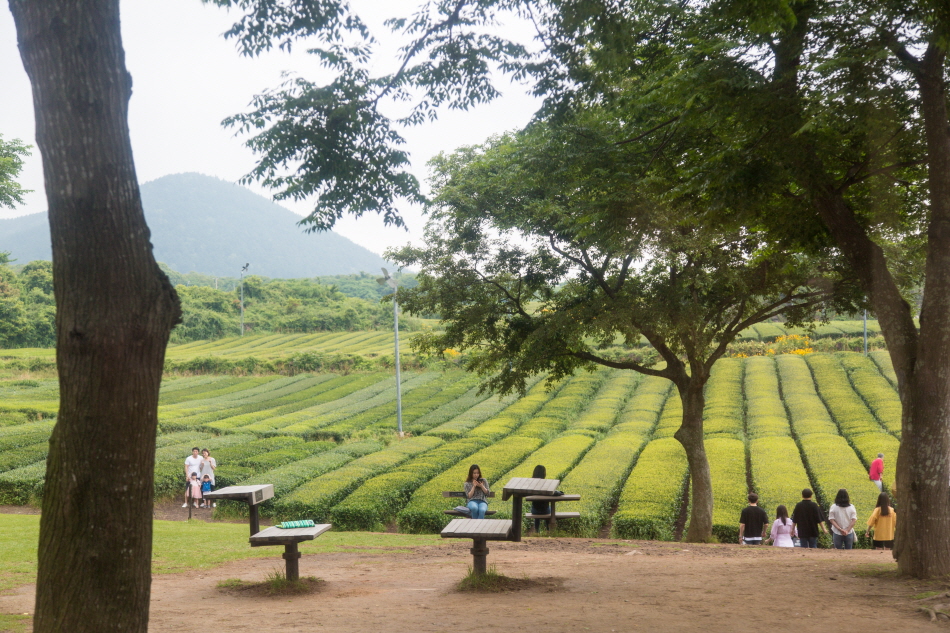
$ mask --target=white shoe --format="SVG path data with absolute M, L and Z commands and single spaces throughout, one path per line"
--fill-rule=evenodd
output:
M 215 501 L 212 505 L 213 508 L 216 508 L 216 503 Z
M 194 507 L 197 508 L 198 508 L 198 503 L 196 502 L 194 502 Z
M 187 501 L 186 503 L 182 505 L 182 508 L 187 508 L 188 506 Z

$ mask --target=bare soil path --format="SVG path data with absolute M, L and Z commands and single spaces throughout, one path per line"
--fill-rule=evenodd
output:
M 781 628 L 802 632 L 890 630 L 903 632 L 946 630 L 947 623 L 930 623 L 910 602 L 915 593 L 946 586 L 896 579 L 890 552 L 809 550 L 588 539 L 527 538 L 523 543 L 490 543 L 489 563 L 507 576 L 538 581 L 529 589 L 497 594 L 457 593 L 455 586 L 471 562 L 468 541 L 453 541 L 444 546 L 386 550 L 354 548 L 352 552 L 307 555 L 307 545 L 302 545 L 301 574 L 325 580 L 318 593 L 306 596 L 263 598 L 218 589 L 216 584 L 224 579 L 263 580 L 267 574 L 284 566 L 277 546 L 272 558 L 233 562 L 211 570 L 154 576 L 150 630 L 155 632 L 244 631 L 410 632 L 561 631 L 670 631 L 737 632 Z M 30 584 L 0 598 L 0 613 L 32 612 L 34 587 Z

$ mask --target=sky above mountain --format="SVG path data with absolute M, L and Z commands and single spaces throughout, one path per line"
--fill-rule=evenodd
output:
M 179 273 L 195 272 L 237 278 L 243 266 L 250 263 L 247 273 L 269 277 L 290 278 L 359 273 L 380 274 L 380 267 L 393 267 L 376 254 L 335 233 L 306 233 L 296 223 L 301 218 L 286 209 L 247 189 L 216 178 L 193 173 L 166 176 L 142 185 L 141 193 L 156 258 Z M 0 251 L 10 251 L 17 264 L 50 257 L 49 228 L 45 212 L 9 219 L 0 219 Z
M 301 45 L 291 53 L 278 51 L 255 58 L 240 57 L 232 44 L 220 35 L 229 28 L 236 15 L 196 0 L 164 0 L 157 2 L 122 0 L 122 25 L 127 64 L 134 79 L 129 121 L 136 166 L 141 183 L 174 173 L 200 172 L 234 183 L 252 168 L 255 156 L 243 146 L 243 140 L 219 125 L 225 117 L 245 110 L 253 95 L 280 85 L 282 71 L 295 72 L 314 81 L 327 80 L 326 73 Z M 437 153 L 484 141 L 488 136 L 525 126 L 540 103 L 525 94 L 525 87 L 501 82 L 504 98 L 468 112 L 444 112 L 439 121 L 405 130 L 414 174 L 423 182 L 427 175 L 425 163 Z M 35 144 L 31 89 L 18 54 L 12 18 L 5 2 L 0 7 L 0 83 L 4 94 L 3 113 L 0 117 L 0 135 Z M 336 231 L 375 252 L 421 239 L 424 220 L 419 208 L 402 207 L 410 231 L 384 226 L 377 217 L 343 218 Z M 397 40 L 382 26 L 383 20 L 411 9 L 411 3 L 376 0 L 356 0 L 350 3 L 369 24 L 380 43 L 379 69 L 386 72 L 397 60 Z M 32 190 L 25 206 L 11 212 L 0 208 L 0 218 L 46 211 L 40 155 L 36 150 L 27 160 L 20 184 Z M 297 214 L 307 214 L 313 202 L 284 204 Z M 257 192 L 270 196 L 269 192 L 254 187 Z M 523 24 L 507 28 L 524 30 Z

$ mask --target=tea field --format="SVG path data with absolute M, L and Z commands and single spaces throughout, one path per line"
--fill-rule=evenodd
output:
M 680 422 L 680 402 L 668 381 L 609 368 L 580 374 L 549 389 L 542 380 L 532 384 L 524 397 L 499 398 L 478 393 L 476 378 L 449 364 L 441 369 L 402 372 L 404 439 L 396 438 L 394 375 L 388 371 L 248 375 L 214 374 L 167 376 L 161 392 L 155 475 L 157 497 L 179 494 L 183 461 L 193 446 L 207 447 L 218 461 L 218 485 L 272 483 L 277 495 L 263 507 L 266 515 L 284 519 L 309 518 L 353 530 L 379 530 L 393 526 L 406 533 L 436 533 L 450 518 L 441 512 L 452 504 L 440 492 L 460 488 L 469 464 L 478 463 L 493 484 L 528 475 L 536 464 L 545 464 L 549 477 L 562 479 L 561 489 L 581 495 L 581 501 L 570 504 L 583 518 L 561 524 L 562 532 L 585 536 L 609 533 L 618 538 L 673 539 L 687 515 L 688 474 L 684 452 L 673 436 Z M 707 390 L 705 429 L 715 497 L 714 530 L 719 539 L 735 541 L 739 514 L 750 489 L 756 491 L 771 516 L 778 504 L 795 504 L 803 487 L 812 487 L 826 508 L 839 488 L 847 488 L 862 520 L 874 506 L 878 490 L 867 478 L 867 467 L 879 451 L 887 454 L 886 484 L 894 473 L 900 434 L 900 406 L 887 353 L 879 351 L 866 356 L 848 352 L 726 358 L 718 362 Z M 13 372 L 0 381 L 0 504 L 34 504 L 42 496 L 47 442 L 59 398 L 56 380 Z M 278 354 L 315 344 L 350 353 L 357 348 L 382 354 L 391 339 L 379 332 L 309 335 L 276 335 L 170 347 L 169 357 L 211 354 Z M 501 519 L 510 516 L 511 506 L 497 497 L 491 505 Z M 220 505 L 219 514 L 238 513 L 241 507 Z

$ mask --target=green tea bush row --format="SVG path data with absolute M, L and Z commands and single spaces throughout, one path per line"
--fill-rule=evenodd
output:
M 419 436 L 393 442 L 384 449 L 357 459 L 338 469 L 317 477 L 298 488 L 289 495 L 277 499 L 274 512 L 276 517 L 288 520 L 308 518 L 318 522 L 327 522 L 330 509 L 363 482 L 373 476 L 390 469 L 414 455 L 430 450 L 443 443 L 440 438 L 428 436 Z
M 577 502 L 571 502 L 569 510 L 580 512 L 580 518 L 559 525 L 559 529 L 578 536 L 595 537 L 608 519 L 610 509 L 617 500 L 622 486 L 658 421 L 663 402 L 659 397 L 668 397 L 670 392 L 670 381 L 655 377 L 645 377 L 640 381 L 636 391 L 618 417 L 618 421 L 605 438 L 595 444 L 562 481 L 561 489 L 570 494 L 579 494 L 582 498 Z
M 388 472 L 369 479 L 331 510 L 330 521 L 340 530 L 368 530 L 381 531 L 394 520 L 398 512 L 408 503 L 411 496 L 418 488 L 432 478 L 490 443 L 486 439 L 472 438 L 464 438 L 451 441 L 420 455 Z
M 678 517 L 688 478 L 688 470 L 685 452 L 679 442 L 671 437 L 652 440 L 643 450 L 620 493 L 617 510 L 612 519 L 612 538 L 673 540 L 675 524 Z M 679 400 L 674 396 L 670 400 Z
M 249 379 L 245 377 L 229 376 L 213 376 L 205 375 L 200 376 L 163 379 L 161 387 L 159 402 L 160 409 L 195 399 L 203 399 L 223 395 L 248 388 L 255 385 L 248 383 Z
M 343 421 L 369 411 L 373 411 L 370 417 L 383 415 L 387 407 L 395 408 L 396 392 L 394 379 L 385 382 L 387 387 L 381 390 L 371 397 L 351 402 L 307 419 L 285 427 L 285 432 L 289 433 L 305 435 L 309 437 L 320 437 L 316 431 L 339 421 Z M 425 372 L 417 374 L 402 374 L 406 377 L 401 384 L 404 398 L 408 398 L 415 389 L 435 380 L 438 375 L 434 372 Z
M 355 388 L 359 385 L 374 385 L 373 379 L 366 376 L 337 376 L 325 375 L 326 380 L 310 387 L 301 392 L 271 403 L 266 407 L 253 406 L 246 412 L 235 411 L 227 417 L 219 418 L 212 416 L 201 423 L 201 427 L 217 432 L 237 432 L 258 422 L 266 422 L 271 419 L 314 407 L 332 401 L 340 392 Z M 377 381 L 382 377 L 376 376 Z
M 271 451 L 288 448 L 305 443 L 302 438 L 295 436 L 274 436 L 241 443 L 241 444 L 220 449 L 214 452 L 213 456 L 217 462 L 223 463 L 240 464 L 253 457 Z
M 472 429 L 497 415 L 508 407 L 514 405 L 520 401 L 517 393 L 502 397 L 489 397 L 468 408 L 462 410 L 450 419 L 424 432 L 425 435 L 433 435 L 448 440 L 460 438 Z M 536 389 L 543 393 L 543 386 L 538 388 L 537 383 L 527 392 L 533 396 Z
M 0 411 L 0 427 L 17 426 L 28 423 L 31 419 L 28 413 L 20 411 Z
M 23 446 L 11 450 L 7 450 L 0 452 L 0 472 L 4 472 L 32 464 L 42 460 L 45 460 L 49 449 L 49 441 L 44 441 L 39 443 Z
M 5 434 L 0 434 L 0 451 L 6 451 L 38 443 L 39 442 L 48 440 L 52 432 L 53 422 L 40 422 L 38 423 L 31 423 L 10 427 L 6 427 L 0 428 L 0 431 L 11 431 Z
M 670 397 L 666 399 L 660 418 L 654 433 L 654 438 L 672 438 L 675 433 L 680 427 L 682 423 L 682 415 L 683 411 L 681 398 L 677 389 L 672 388 Z
M 338 407 L 345 407 L 353 403 L 373 397 L 390 388 L 392 383 L 388 376 L 381 374 L 368 374 L 349 377 L 350 380 L 324 393 L 306 408 L 266 418 L 239 428 L 243 431 L 264 435 L 271 434 L 282 434 L 281 429 L 307 420 L 333 410 Z
M 241 414 L 264 410 L 287 403 L 299 402 L 300 393 L 323 381 L 326 377 L 297 376 L 292 378 L 279 378 L 268 383 L 244 391 L 239 394 L 234 394 L 206 400 L 186 402 L 182 405 L 175 405 L 164 412 L 160 412 L 160 421 L 164 428 L 170 428 L 173 424 L 183 428 L 197 428 L 206 423 Z
M 878 368 L 881 373 L 891 384 L 894 389 L 899 389 L 898 381 L 888 352 L 884 351 L 869 352 L 869 356 Z
M 255 474 L 240 482 L 241 485 L 253 485 L 270 484 L 274 486 L 275 497 L 261 504 L 260 510 L 265 517 L 272 515 L 276 501 L 289 494 L 299 486 L 321 475 L 341 467 L 354 459 L 382 450 L 384 446 L 380 442 L 373 440 L 345 443 L 331 450 L 319 453 L 301 460 Z M 219 510 L 222 514 L 245 515 L 247 511 L 246 504 L 238 502 L 219 503 Z
M 35 463 L 17 468 L 0 474 L 0 504 L 7 505 L 23 505 L 29 503 L 38 503 L 42 497 L 42 493 L 46 470 L 46 459 L 40 460 Z
M 603 382 L 608 372 L 602 370 L 591 373 L 580 374 L 568 380 L 566 385 L 542 407 L 538 414 L 533 416 L 518 429 L 518 435 L 536 437 L 546 441 L 558 434 L 566 428 L 571 419 L 575 419 L 585 406 L 590 403 L 592 396 Z
M 879 452 L 891 455 L 891 465 L 896 463 L 898 440 L 884 430 L 863 401 L 853 389 L 845 371 L 835 357 L 823 355 L 811 355 L 808 361 L 815 374 L 818 392 L 836 421 L 842 433 L 857 452 L 866 467 L 874 460 Z
M 477 377 L 466 373 L 458 380 L 446 385 L 430 390 L 430 395 L 423 401 L 403 407 L 403 428 L 416 436 L 437 424 L 433 422 L 418 424 L 418 420 L 435 411 L 440 410 L 452 403 L 457 401 L 476 388 Z M 392 408 L 390 413 L 367 427 L 371 431 L 379 431 L 396 428 L 396 416 Z
M 776 436 L 790 436 L 790 429 L 786 410 L 781 398 L 775 364 L 773 357 L 749 357 L 745 362 L 746 422 L 748 437 L 753 438 Z
M 483 475 L 489 482 L 489 486 L 499 494 L 505 482 L 496 480 L 499 474 L 507 471 L 541 446 L 542 442 L 536 438 L 513 436 L 504 439 L 471 455 L 463 461 L 448 469 L 419 488 L 412 496 L 408 505 L 399 512 L 397 519 L 400 531 L 412 533 L 438 533 L 452 518 L 442 512 L 458 504 L 459 499 L 444 499 L 441 492 L 461 490 L 471 464 L 478 463 L 482 469 Z
M 485 393 L 479 393 L 479 388 L 474 386 L 450 401 L 404 425 L 405 430 L 415 435 L 425 433 L 458 417 L 489 398 L 491 394 Z M 486 419 L 494 413 L 489 413 L 482 419 Z M 460 383 L 456 387 L 466 386 Z M 495 402 L 499 400 L 494 397 Z
M 847 373 L 852 385 L 887 431 L 900 439 L 901 433 L 901 426 L 902 406 L 897 392 L 886 378 L 882 375 L 873 361 L 861 355 L 855 354 L 838 354 L 838 358 Z
M 412 385 L 405 385 L 402 392 L 403 418 L 404 422 L 437 407 L 442 401 L 437 399 L 430 403 L 429 401 L 462 377 L 462 372 L 453 372 L 440 375 L 436 372 L 425 372 L 418 377 L 418 382 Z M 314 437 L 326 439 L 342 439 L 379 421 L 389 422 L 391 428 L 396 429 L 396 401 L 394 388 L 392 392 L 392 398 L 359 413 L 345 417 L 314 431 Z
M 714 502 L 712 534 L 722 542 L 738 542 L 738 519 L 743 508 L 748 504 L 747 497 L 749 491 L 746 476 L 745 443 L 741 440 L 725 437 L 713 437 L 705 440 L 705 447 L 710 468 Z
M 316 454 L 336 448 L 337 444 L 333 442 L 323 441 L 313 441 L 299 444 L 286 448 L 278 449 L 244 459 L 240 465 L 250 467 L 257 471 L 270 470 L 286 464 L 301 460 Z
M 723 358 L 715 363 L 709 380 L 705 388 L 705 404 L 703 412 L 703 428 L 706 437 L 724 436 L 739 439 L 744 438 L 743 421 L 743 360 L 736 358 Z
M 867 407 L 865 403 L 853 388 L 844 369 L 834 356 L 813 354 L 806 357 L 807 361 L 813 372 L 818 393 L 845 436 L 858 433 L 884 432 L 881 425 Z
M 631 394 L 640 381 L 641 375 L 636 372 L 625 370 L 613 370 L 593 399 L 589 406 L 579 415 L 567 425 L 567 431 L 588 431 L 599 434 L 605 433 L 610 430 L 617 421 L 620 413 Z
M 190 400 L 175 404 L 160 407 L 159 412 L 160 418 L 171 415 L 177 418 L 182 418 L 219 410 L 237 408 L 247 404 L 270 400 L 279 395 L 275 391 L 292 387 L 305 378 L 301 376 L 295 377 L 269 376 L 246 377 L 243 382 L 237 384 L 242 388 L 219 395 L 210 394 L 205 397 Z
M 759 496 L 759 503 L 774 520 L 776 507 L 781 504 L 785 504 L 791 514 L 794 505 L 801 497 L 801 491 L 811 486 L 796 443 L 790 436 L 770 436 L 752 439 L 749 443 L 753 489 Z
M 794 432 L 799 437 L 813 433 L 830 434 L 838 434 L 838 427 L 831 418 L 824 404 L 817 394 L 811 373 L 804 359 L 797 355 L 782 355 L 775 358 L 779 374 L 784 402 L 790 416 Z
M 785 336 L 787 332 L 784 327 L 773 323 L 760 323 L 753 326 L 752 327 L 760 341 L 769 341 L 781 336 Z

